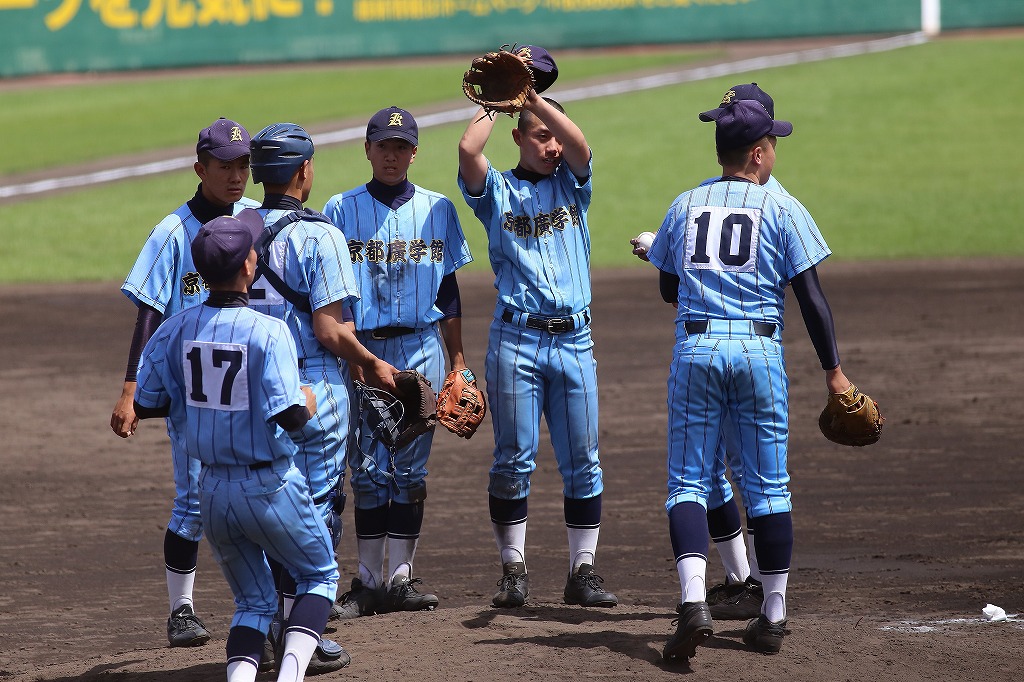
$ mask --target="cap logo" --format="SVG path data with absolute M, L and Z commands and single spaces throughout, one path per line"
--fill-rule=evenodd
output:
M 230 129 L 230 142 L 239 142 L 243 141 L 240 127 L 235 126 Z
M 518 52 L 519 55 L 527 59 L 532 59 L 532 54 L 530 46 L 523 46 Z
M 723 105 L 727 105 L 732 102 L 736 95 L 735 90 L 729 90 L 723 97 L 721 104 Z
M 402 127 L 403 123 L 402 114 L 398 112 L 393 112 L 390 116 L 388 124 L 389 127 L 394 126 Z

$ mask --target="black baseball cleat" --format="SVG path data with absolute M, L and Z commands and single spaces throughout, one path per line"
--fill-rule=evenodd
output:
M 771 622 L 762 614 L 757 618 L 751 619 L 746 626 L 743 636 L 744 643 L 761 653 L 770 654 L 778 653 L 781 649 L 783 639 L 786 634 L 787 619 L 777 622 Z
M 351 662 L 351 657 L 343 647 L 334 641 L 321 638 L 321 639 L 308 664 L 305 672 L 305 676 L 315 676 L 332 672 L 348 666 Z
M 695 657 L 697 646 L 705 642 L 713 633 L 713 620 L 707 602 L 700 602 L 689 602 L 677 605 L 676 610 L 679 615 L 673 622 L 676 627 L 676 631 L 665 647 L 663 653 L 663 659 L 668 662 Z
M 357 577 L 352 579 L 351 590 L 339 596 L 332 606 L 329 620 L 347 620 L 365 616 L 374 615 L 378 610 L 383 609 L 386 593 L 383 589 L 365 587 L 367 586 Z
M 167 633 L 170 647 L 187 647 L 203 645 L 210 640 L 210 635 L 202 622 L 195 614 L 190 604 L 184 604 L 173 612 L 167 622 Z
M 345 649 L 335 642 L 321 637 L 306 667 L 305 676 L 315 676 L 333 672 L 348 666 L 351 662 L 351 657 Z M 279 672 L 285 651 L 286 626 L 281 620 L 279 614 L 274 617 L 269 630 L 267 640 L 271 644 L 273 661 L 266 665 L 262 659 L 258 668 L 258 672 L 266 672 L 276 668 Z
M 497 583 L 499 590 L 492 599 L 492 603 L 495 607 L 504 608 L 511 608 L 523 606 L 529 594 L 529 580 L 524 562 L 508 562 L 503 565 L 503 576 Z
M 569 575 L 564 591 L 564 603 L 571 605 L 580 605 L 586 607 L 595 607 L 610 608 L 617 605 L 617 597 L 601 587 L 603 580 L 595 571 L 593 565 L 584 563 L 579 566 L 576 571 Z
M 412 578 L 404 576 L 394 577 L 384 600 L 384 610 L 388 612 L 430 610 L 434 610 L 437 606 L 439 601 L 435 594 L 420 593 L 414 585 L 423 581 L 418 578 Z
M 749 576 L 743 583 L 726 583 L 715 586 L 708 592 L 706 600 L 710 607 L 712 617 L 717 620 L 746 620 L 760 616 L 764 598 L 763 585 Z

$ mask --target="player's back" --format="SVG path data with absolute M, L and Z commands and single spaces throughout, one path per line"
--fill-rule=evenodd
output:
M 268 419 L 287 407 L 296 396 L 289 394 L 288 376 L 298 386 L 291 341 L 283 322 L 245 307 L 218 307 L 199 305 L 173 317 L 163 323 L 151 342 L 165 349 L 154 360 L 163 362 L 163 368 L 153 368 L 163 376 L 163 386 L 174 388 L 170 418 L 183 438 L 187 454 L 207 464 L 236 465 L 294 455 L 297 447 L 285 431 Z
M 266 257 L 270 267 L 297 298 L 305 302 L 301 308 L 294 304 L 263 275 L 259 274 L 251 288 L 250 305 L 253 309 L 286 322 L 295 340 L 299 358 L 323 356 L 328 353 L 315 337 L 311 312 L 333 302 L 358 297 L 358 292 L 352 272 L 343 235 L 328 223 L 316 220 L 302 219 L 287 224 L 269 245 Z M 266 227 L 271 226 L 291 212 L 283 209 L 261 209 Z
M 679 280 L 679 320 L 714 319 L 743 319 L 783 324 L 784 288 L 793 276 L 824 259 L 830 253 L 812 219 L 800 203 L 789 196 L 769 191 L 755 183 L 738 180 L 721 180 L 681 194 L 675 201 L 666 218 L 668 252 Z

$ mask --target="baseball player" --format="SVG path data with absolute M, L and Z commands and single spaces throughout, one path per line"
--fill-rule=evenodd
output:
M 707 600 L 714 620 L 747 620 L 759 615 L 763 601 L 763 589 L 757 567 L 753 536 L 748 517 L 746 541 L 744 537 L 741 519 L 733 493 L 733 487 L 726 476 L 723 465 L 715 477 L 717 485 L 709 492 L 708 509 L 707 513 L 709 532 L 722 561 L 726 576 L 725 581 L 708 590 Z M 775 118 L 773 98 L 755 83 L 735 85 L 724 94 L 719 107 L 699 114 L 700 121 L 713 122 L 728 103 L 742 99 L 759 101 L 771 117 Z M 722 452 L 716 463 L 724 465 L 727 460 L 737 487 L 742 473 L 738 455 L 738 446 L 725 443 L 732 440 L 732 432 L 726 431 L 722 444 Z M 644 260 L 655 234 L 646 232 L 631 240 L 634 255 Z M 773 175 L 761 186 L 768 191 L 790 195 Z M 701 187 L 718 181 L 719 175 L 702 181 Z
M 162 321 L 184 310 L 201 304 L 209 294 L 207 284 L 193 265 L 190 244 L 204 223 L 259 204 L 242 196 L 249 178 L 249 135 L 243 126 L 232 120 L 221 118 L 199 132 L 196 149 L 197 159 L 193 169 L 201 180 L 195 196 L 161 221 L 151 232 L 121 290 L 139 308 L 129 355 L 123 390 L 113 410 L 110 423 L 112 430 L 122 438 L 131 437 L 139 420 L 133 408 L 138 362 L 144 347 Z M 200 466 L 199 461 L 187 458 L 173 423 L 167 421 L 171 447 L 175 487 L 175 498 L 164 541 L 164 554 L 170 614 L 166 625 L 170 647 L 202 645 L 209 640 L 210 634 L 194 611 L 193 594 L 199 543 L 203 533 L 197 485 Z
M 302 127 L 292 123 L 278 123 L 266 127 L 251 139 L 251 164 L 253 181 L 264 185 L 265 197 L 258 211 L 267 227 L 257 244 L 259 271 L 251 288 L 250 306 L 286 322 L 295 342 L 301 383 L 310 387 L 318 404 L 317 412 L 297 436 L 296 464 L 306 477 L 316 505 L 331 530 L 335 548 L 341 537 L 341 519 L 350 405 L 349 401 L 347 369 L 338 359 L 346 360 L 369 382 L 381 388 L 394 390 L 394 367 L 373 355 L 359 343 L 344 316 L 344 308 L 359 298 L 359 291 L 341 235 L 324 215 L 302 208 L 311 190 L 314 172 L 312 139 Z M 322 664 L 315 672 L 328 672 L 338 648 L 332 641 L 324 640 L 313 663 Z M 294 586 L 290 575 L 281 572 L 282 618 L 287 622 Z
M 492 525 L 504 572 L 492 601 L 496 607 L 522 606 L 529 595 L 525 542 L 530 475 L 536 467 L 540 414 L 545 415 L 563 482 L 564 512 L 569 548 L 569 573 L 563 596 L 565 603 L 596 607 L 615 607 L 618 598 L 603 588 L 594 567 L 600 527 L 603 478 L 598 449 L 598 406 L 596 369 L 590 325 L 590 235 L 586 216 L 591 199 L 591 152 L 584 135 L 558 104 L 531 91 L 511 136 L 519 149 L 519 163 L 515 169 L 499 173 L 482 153 L 495 123 L 482 109 L 474 114 L 459 144 L 459 183 L 466 200 L 486 230 L 498 301 L 490 329 L 486 366 L 486 381 L 495 440 L 494 461 L 490 471 L 489 504 Z
M 445 378 L 444 349 L 452 369 L 465 369 L 461 329 L 461 305 L 455 271 L 472 260 L 454 205 L 445 196 L 415 185 L 407 177 L 418 150 L 418 126 L 411 112 L 392 106 L 376 112 L 368 122 L 364 147 L 373 178 L 365 184 L 330 198 L 323 211 L 347 238 L 353 268 L 362 296 L 352 307 L 358 338 L 371 352 L 396 366 L 419 371 L 437 388 Z M 394 453 L 394 485 L 353 461 L 352 488 L 354 494 L 359 573 L 335 608 L 335 615 L 346 620 L 379 612 L 433 609 L 438 603 L 437 596 L 418 592 L 412 569 L 425 509 L 427 464 L 432 443 L 433 431 L 423 434 Z M 388 461 L 387 448 L 381 441 L 353 431 L 352 449 L 358 460 Z M 385 551 L 389 568 L 384 572 Z
M 263 553 L 283 564 L 299 585 L 283 647 L 277 680 L 290 682 L 303 679 L 306 666 L 316 649 L 336 593 L 338 574 L 330 534 L 313 502 L 305 478 L 292 461 L 298 450 L 290 434 L 299 432 L 317 409 L 311 392 L 300 390 L 295 349 L 285 323 L 247 308 L 247 288 L 256 273 L 256 255 L 252 245 L 263 229 L 262 218 L 250 208 L 233 217 L 217 217 L 201 228 L 191 241 L 190 254 L 197 271 L 211 291 L 207 301 L 166 319 L 146 345 L 138 372 L 134 407 L 138 418 L 168 416 L 186 454 L 202 464 L 198 489 L 203 524 L 214 555 L 234 595 L 236 608 L 226 646 L 228 682 L 253 681 L 278 601 L 273 577 Z
M 676 339 L 668 384 L 668 510 L 670 533 L 682 594 L 676 630 L 663 651 L 664 659 L 690 658 L 714 630 L 705 587 L 708 539 L 708 492 L 716 485 L 723 434 L 731 431 L 738 447 L 740 493 L 749 515 L 765 597 L 760 615 L 747 623 L 743 642 L 764 654 L 780 651 L 787 626 L 786 592 L 793 540 L 789 475 L 786 468 L 788 437 L 788 385 L 781 342 L 785 289 L 791 283 L 806 326 L 822 366 L 829 392 L 841 392 L 851 385 L 841 369 L 830 309 L 818 282 L 816 266 L 831 254 L 811 216 L 795 198 L 763 189 L 775 163 L 776 138 L 792 134 L 791 123 L 773 119 L 762 104 L 754 100 L 734 100 L 716 114 L 716 143 L 722 175 L 716 182 L 682 193 L 671 205 L 647 256 L 661 272 L 661 296 L 677 306 Z

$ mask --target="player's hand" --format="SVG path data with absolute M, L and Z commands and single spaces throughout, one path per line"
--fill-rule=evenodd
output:
M 845 392 L 853 384 L 845 375 L 842 370 L 841 365 L 825 372 L 826 384 L 830 393 L 836 394 Z
M 642 260 L 647 261 L 649 260 L 647 255 L 650 247 L 653 242 L 655 234 L 649 232 L 644 232 L 629 241 L 633 248 L 632 253 Z
M 299 387 L 305 396 L 306 402 L 306 406 L 310 416 L 311 417 L 316 414 L 317 408 L 317 401 L 315 396 L 312 391 L 311 387 L 307 385 L 303 385 Z
M 135 382 L 125 382 L 122 393 L 115 406 L 110 421 L 110 425 L 114 433 L 122 438 L 128 438 L 133 435 L 137 428 L 139 420 L 134 410 L 134 402 Z
M 362 367 L 365 379 L 363 382 L 369 385 L 389 392 L 394 394 L 397 391 L 394 380 L 394 375 L 400 371 L 388 362 L 375 357 L 374 359 Z

